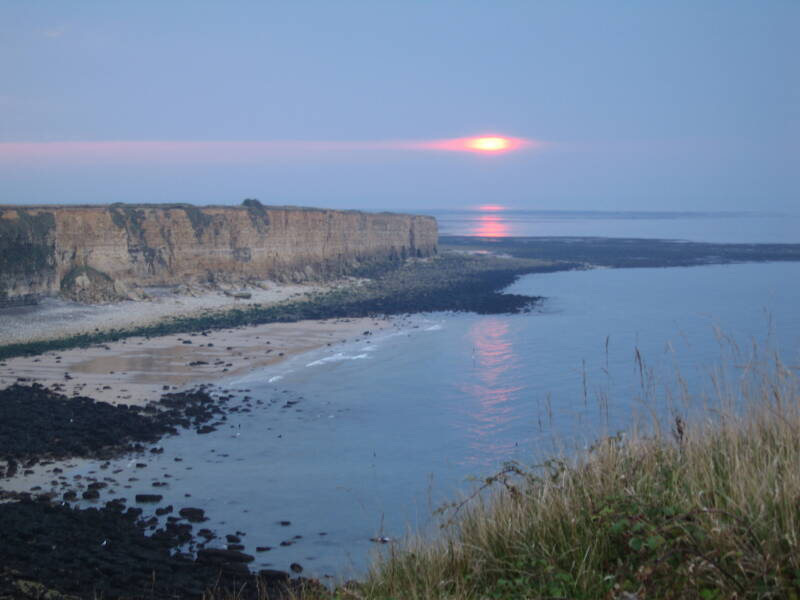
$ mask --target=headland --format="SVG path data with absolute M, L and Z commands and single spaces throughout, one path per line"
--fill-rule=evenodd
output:
M 372 263 L 435 255 L 437 236 L 436 220 L 431 217 L 398 214 L 266 206 L 251 198 L 236 206 L 216 206 L 132 204 L 114 204 L 102 206 L 0 206 L 0 300 L 8 304 L 29 302 L 42 297 L 57 295 L 84 302 L 101 302 L 143 298 L 145 287 L 263 281 L 294 282 L 321 281 L 339 277 Z

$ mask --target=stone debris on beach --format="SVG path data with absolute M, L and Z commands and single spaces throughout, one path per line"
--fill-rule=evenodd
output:
M 138 503 L 157 503 L 162 501 L 163 496 L 158 494 L 135 494 L 135 501 Z
M 247 565 L 255 560 L 253 556 L 237 550 L 200 548 L 196 557 L 176 549 L 192 541 L 191 526 L 172 521 L 146 536 L 146 529 L 152 521 L 141 521 L 141 509 L 126 509 L 121 501 L 113 501 L 94 509 L 83 509 L 27 499 L 0 505 L 0 597 L 19 598 L 24 585 L 33 592 L 31 597 L 52 598 L 81 597 L 128 598 L 137 590 L 147 590 L 147 597 L 156 600 L 201 597 L 206 590 L 214 588 L 220 593 L 248 600 L 257 598 L 256 589 L 272 598 L 286 598 L 289 590 L 313 587 L 320 593 L 325 589 L 312 580 L 291 580 L 288 572 L 268 570 L 252 573 Z
M 179 510 L 179 515 L 184 518 L 191 522 L 196 523 L 202 522 L 208 520 L 203 509 L 195 508 L 191 507 L 187 507 Z
M 151 443 L 168 434 L 177 434 L 180 428 L 203 428 L 207 422 L 224 415 L 224 406 L 233 395 L 211 395 L 207 385 L 183 392 L 165 394 L 158 404 L 151 404 L 144 407 L 114 406 L 82 396 L 70 398 L 34 383 L 29 385 L 16 384 L 0 391 L 0 456 L 6 457 L 5 469 L 0 465 L 0 477 L 14 475 L 22 462 L 27 470 L 42 458 L 64 458 L 69 457 L 106 458 L 126 452 L 140 452 L 144 450 L 142 442 Z M 151 448 L 150 454 L 161 454 L 165 450 L 161 446 Z M 138 462 L 136 468 L 146 468 L 148 463 Z

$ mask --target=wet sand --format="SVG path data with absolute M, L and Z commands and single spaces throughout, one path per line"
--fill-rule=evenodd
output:
M 332 345 L 362 337 L 366 331 L 375 331 L 389 326 L 390 321 L 372 318 L 361 318 L 287 323 L 275 323 L 243 328 L 149 338 L 135 337 L 116 342 L 27 357 L 16 357 L 0 362 L 0 389 L 10 386 L 22 378 L 68 395 L 83 395 L 113 404 L 143 405 L 156 400 L 168 390 L 243 374 L 254 369 L 274 364 L 295 355 L 328 345 Z

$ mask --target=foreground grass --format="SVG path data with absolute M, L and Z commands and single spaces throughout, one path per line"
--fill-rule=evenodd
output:
M 363 583 L 337 592 L 338 597 L 374 599 L 605 598 L 800 598 L 800 414 L 796 377 L 778 362 L 757 373 L 747 367 L 741 379 L 744 390 L 732 390 L 718 384 L 720 395 L 708 420 L 688 424 L 676 416 L 670 432 L 654 425 L 649 435 L 608 438 L 572 462 L 551 461 L 529 471 L 513 463 L 485 483 L 496 490 L 455 506 L 438 540 L 412 540 L 377 563 Z

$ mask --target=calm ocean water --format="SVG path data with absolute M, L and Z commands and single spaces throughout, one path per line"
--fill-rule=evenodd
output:
M 454 211 L 430 211 L 439 221 L 440 234 L 445 235 L 516 236 L 583 236 L 676 239 L 695 241 L 741 243 L 800 243 L 800 215 L 770 215 L 755 213 L 628 212 L 548 211 L 486 210 Z
M 228 428 L 205 436 L 189 433 L 163 441 L 164 455 L 148 456 L 149 468 L 135 471 L 141 481 L 129 493 L 149 491 L 150 479 L 171 473 L 170 486 L 159 489 L 168 504 L 206 508 L 211 520 L 205 524 L 222 535 L 241 529 L 249 553 L 257 546 L 272 546 L 272 551 L 257 554 L 256 566 L 287 569 L 291 561 L 303 564 L 307 574 L 345 578 L 362 572 L 377 545 L 368 540 L 375 535 L 402 536 L 409 527 L 429 527 L 433 508 L 471 488 L 471 478 L 488 475 L 510 458 L 530 464 L 558 449 L 569 452 L 592 442 L 599 435 L 628 427 L 638 415 L 670 414 L 665 385 L 674 387 L 674 371 L 679 369 L 690 390 L 689 404 L 698 404 L 709 389 L 709 374 L 730 342 L 720 342 L 719 330 L 743 347 L 768 338 L 791 366 L 800 367 L 800 262 L 661 269 L 601 270 L 523 276 L 509 291 L 548 297 L 540 309 L 530 314 L 507 316 L 430 314 L 399 322 L 397 328 L 357 342 L 321 350 L 226 383 L 270 404 L 247 415 L 231 415 Z M 638 350 L 653 373 L 658 399 L 645 402 L 635 355 Z M 299 403 L 282 409 L 284 398 L 301 398 Z M 132 461 L 124 460 L 111 467 L 131 470 Z

